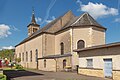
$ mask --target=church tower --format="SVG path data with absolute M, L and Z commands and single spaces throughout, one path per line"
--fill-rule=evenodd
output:
M 27 26 L 28 28 L 28 36 L 30 36 L 35 32 L 40 29 L 40 25 L 36 23 L 34 11 L 34 9 L 32 13 L 32 18 L 31 23 Z

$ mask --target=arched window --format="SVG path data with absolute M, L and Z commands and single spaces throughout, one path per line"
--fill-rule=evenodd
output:
M 83 40 L 79 40 L 77 43 L 77 49 L 81 49 L 85 47 L 85 42 Z
M 19 53 L 20 63 L 21 61 L 21 53 Z
M 36 63 L 38 60 L 37 61 L 38 58 L 38 50 L 36 48 Z
M 22 59 L 24 62 L 24 53 L 22 53 Z
M 46 60 L 44 60 L 44 68 L 46 68 Z
M 65 54 L 64 53 L 64 43 L 63 42 L 60 44 L 61 48 L 61 55 Z
M 32 51 L 30 51 L 30 62 L 32 62 Z
M 19 53 L 19 57 L 21 60 L 21 53 Z
M 28 60 L 28 52 L 26 52 L 26 63 Z
M 64 59 L 63 62 L 63 70 L 66 66 L 66 59 Z

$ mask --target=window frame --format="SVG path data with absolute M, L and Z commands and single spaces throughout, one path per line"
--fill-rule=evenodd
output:
M 86 59 L 87 63 L 87 68 L 93 68 L 93 59 Z

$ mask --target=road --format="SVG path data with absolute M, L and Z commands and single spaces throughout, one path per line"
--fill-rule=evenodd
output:
M 70 72 L 48 72 L 36 70 L 18 70 L 20 71 L 14 70 L 8 70 L 4 71 L 4 74 L 8 76 L 7 77 L 8 79 L 6 80 L 109 80 L 111 79 L 106 79 L 97 77 L 89 76 L 81 75 L 76 73 Z

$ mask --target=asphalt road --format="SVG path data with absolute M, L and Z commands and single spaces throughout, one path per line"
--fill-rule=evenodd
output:
M 78 75 L 77 73 L 69 72 L 48 72 L 36 70 L 19 70 L 21 71 L 13 70 L 7 70 L 3 71 L 6 76 L 7 74 L 7 80 L 111 80 L 109 79 L 102 78 L 90 76 L 80 75 L 81 74 Z

